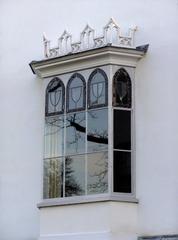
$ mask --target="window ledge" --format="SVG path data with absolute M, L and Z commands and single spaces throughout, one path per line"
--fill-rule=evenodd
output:
M 105 202 L 111 201 L 118 202 L 123 202 L 138 203 L 138 199 L 137 199 L 132 195 L 127 195 L 123 194 L 123 195 L 110 195 L 94 196 L 70 197 L 61 199 L 57 198 L 51 199 L 46 199 L 39 203 L 37 205 L 38 208 L 51 207 L 56 206 L 60 206 L 71 205 L 88 203 Z

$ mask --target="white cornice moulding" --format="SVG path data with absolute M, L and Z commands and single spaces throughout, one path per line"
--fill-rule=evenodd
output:
M 32 70 L 38 77 L 43 78 L 54 76 L 62 74 L 81 70 L 96 67 L 112 64 L 132 67 L 136 67 L 138 60 L 142 58 L 146 52 L 145 49 L 135 48 L 136 49 L 130 48 L 124 48 L 113 46 L 106 46 L 104 47 L 90 50 L 58 57 L 39 61 L 32 61 L 30 64 Z

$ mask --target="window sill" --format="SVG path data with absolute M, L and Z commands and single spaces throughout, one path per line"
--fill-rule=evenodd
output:
M 71 205 L 80 204 L 90 203 L 103 202 L 113 201 L 116 202 L 123 202 L 138 203 L 138 199 L 137 199 L 132 195 L 128 195 L 124 194 L 122 195 L 118 195 L 114 194 L 116 195 L 106 195 L 84 196 L 80 196 L 64 198 L 58 199 L 60 198 L 46 199 L 39 203 L 37 205 L 38 208 L 50 207 L 59 206 Z

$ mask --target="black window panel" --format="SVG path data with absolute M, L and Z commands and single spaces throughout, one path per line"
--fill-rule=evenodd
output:
M 130 111 L 118 110 L 114 110 L 114 149 L 130 150 L 131 148 L 131 113 Z
M 130 108 L 131 106 L 131 86 L 131 80 L 129 75 L 125 69 L 121 68 L 115 73 L 113 83 L 113 106 L 126 107 Z
M 114 192 L 127 193 L 131 193 L 131 154 L 130 152 L 114 151 L 114 158 L 113 175 L 114 188 Z

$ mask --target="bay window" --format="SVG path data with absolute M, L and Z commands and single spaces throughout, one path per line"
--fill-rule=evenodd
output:
M 31 67 L 38 76 L 45 78 L 46 89 L 45 100 L 45 125 L 43 171 L 43 202 L 39 204 L 39 207 L 55 205 L 97 201 L 126 201 L 137 202 L 135 194 L 135 156 L 134 115 L 134 78 L 136 63 L 145 53 L 147 46 L 133 49 L 110 46 L 102 47 L 82 52 L 35 62 L 31 62 Z

